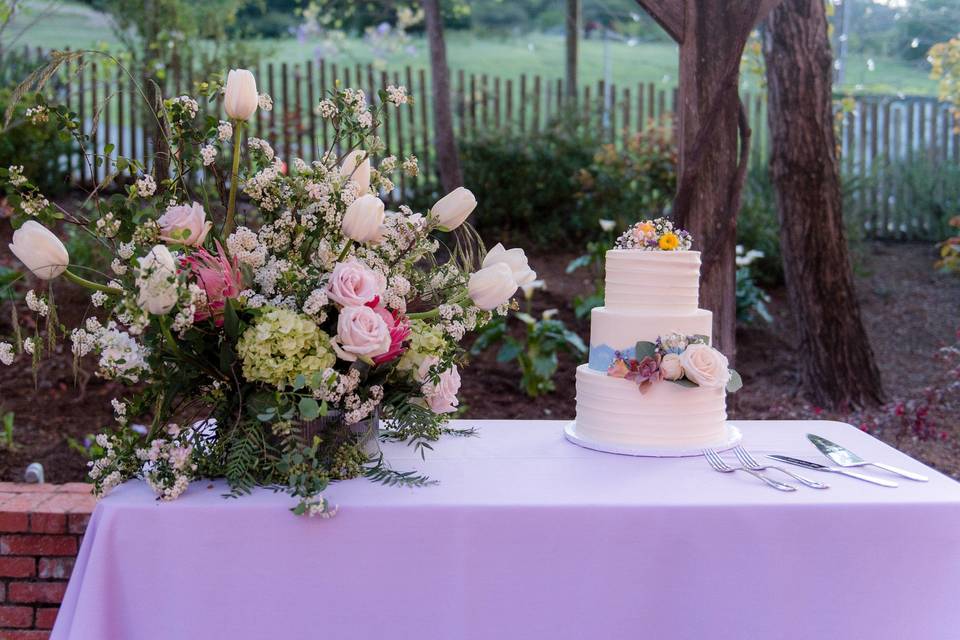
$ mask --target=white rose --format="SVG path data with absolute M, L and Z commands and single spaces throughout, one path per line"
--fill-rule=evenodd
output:
M 359 195 L 364 195 L 369 192 L 371 176 L 371 166 L 369 155 L 366 151 L 358 149 L 350 152 L 343 160 L 340 167 L 340 173 L 342 177 L 347 178 L 357 184 Z
M 249 120 L 257 109 L 259 100 L 255 77 L 248 69 L 234 69 L 229 71 L 225 88 L 224 101 L 224 109 L 230 118 L 243 121 Z
M 426 403 L 435 414 L 442 414 L 455 412 L 459 404 L 457 396 L 461 385 L 461 377 L 455 365 L 439 374 L 437 383 L 429 379 L 423 384 L 422 389 Z
M 508 265 L 504 263 L 496 263 L 471 274 L 468 284 L 468 292 L 470 297 L 477 306 L 484 310 L 492 310 L 509 300 L 517 290 L 518 286 Z
M 679 355 L 674 353 L 668 353 L 661 358 L 660 366 L 660 370 L 664 379 L 669 380 L 678 380 L 683 377 L 684 372 L 681 363 Z
M 57 277 L 63 273 L 69 265 L 69 255 L 65 246 L 56 236 L 42 225 L 35 221 L 29 220 L 13 233 L 12 243 L 8 245 L 13 254 L 40 279 L 49 280 Z
M 155 245 L 146 256 L 138 259 L 139 267 L 136 283 L 139 291 L 138 298 L 138 305 L 150 314 L 163 315 L 169 312 L 177 302 L 179 298 L 176 263 L 170 251 L 164 245 Z
M 334 348 L 341 359 L 348 361 L 354 361 L 360 356 L 371 358 L 381 355 L 390 350 L 392 340 L 389 328 L 384 320 L 378 313 L 368 306 L 345 307 L 341 310 L 338 320 L 337 340 L 333 344 Z
M 436 202 L 430 212 L 442 230 L 451 231 L 462 225 L 476 207 L 477 201 L 472 192 L 463 187 L 458 187 Z
M 212 226 L 212 222 L 206 220 L 206 215 L 202 205 L 194 201 L 191 205 L 177 205 L 168 207 L 165 212 L 158 220 L 158 224 L 161 230 L 160 239 L 164 241 L 197 247 L 202 245 Z M 184 230 L 188 232 L 186 238 L 182 237 Z
M 356 199 L 347 208 L 342 223 L 342 230 L 345 236 L 360 243 L 369 242 L 375 242 L 381 237 L 380 228 L 384 221 L 384 203 L 374 195 L 367 194 Z
M 506 264 L 510 269 L 517 284 L 522 287 L 528 285 L 536 280 L 537 274 L 529 267 L 527 258 L 522 248 L 505 249 L 502 243 L 498 243 L 487 254 L 482 263 L 482 267 L 486 268 L 495 264 L 500 263 Z
M 719 351 L 705 344 L 691 344 L 679 356 L 680 363 L 687 378 L 699 386 L 711 388 L 724 388 L 730 379 L 729 364 L 727 358 Z

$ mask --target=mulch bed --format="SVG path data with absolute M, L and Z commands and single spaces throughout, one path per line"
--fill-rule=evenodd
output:
M 857 284 L 867 328 L 883 374 L 890 404 L 870 412 L 827 411 L 807 403 L 798 385 L 794 331 L 782 288 L 771 292 L 773 325 L 743 327 L 738 333 L 738 368 L 746 383 L 731 405 L 731 417 L 743 419 L 829 418 L 854 423 L 940 470 L 960 479 L 960 425 L 953 416 L 960 415 L 960 382 L 936 356 L 939 348 L 955 343 L 960 322 L 960 279 L 935 273 L 932 266 L 936 253 L 931 245 L 867 243 L 860 247 L 856 262 Z M 121 386 L 83 375 L 75 383 L 71 355 L 66 349 L 42 362 L 36 384 L 28 364 L 21 360 L 12 367 L 0 367 L 0 414 L 11 411 L 15 413 L 15 450 L 0 450 L 0 480 L 20 480 L 27 463 L 37 460 L 45 466 L 48 482 L 80 481 L 85 476 L 86 460 L 68 446 L 68 437 L 79 441 L 113 422 L 109 401 L 120 394 Z M 461 400 L 466 409 L 464 418 L 571 419 L 575 415 L 574 359 L 561 354 L 561 366 L 555 378 L 556 391 L 532 400 L 519 389 L 520 372 L 514 364 L 497 364 L 495 348 L 474 358 L 465 372 Z M 561 318 L 587 341 L 589 337 L 589 320 L 577 321 L 572 311 L 572 298 L 593 289 L 587 272 L 564 273 L 575 252 L 531 254 L 531 263 L 548 285 L 534 296 L 534 311 L 557 308 Z M 85 294 L 59 281 L 54 289 L 62 320 L 70 327 L 88 311 Z M 0 334 L 9 333 L 8 304 L 0 314 Z M 9 241 L 10 229 L 6 224 L 0 234 L 2 246 Z M 4 251 L 0 261 L 12 261 L 10 254 Z

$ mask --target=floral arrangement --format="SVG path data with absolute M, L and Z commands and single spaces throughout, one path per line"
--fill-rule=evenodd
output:
M 641 221 L 634 224 L 621 234 L 616 241 L 615 248 L 624 250 L 663 251 L 685 251 L 690 249 L 692 245 L 692 237 L 687 231 L 674 228 L 673 224 L 669 219 L 663 218 Z
M 420 448 L 445 433 L 464 434 L 446 425 L 457 409 L 463 336 L 506 312 L 518 287 L 536 278 L 522 250 L 497 247 L 485 256 L 466 222 L 478 202 L 466 188 L 458 188 L 421 213 L 404 206 L 389 212 L 378 195 L 395 189 L 390 177 L 400 170 L 416 175 L 417 158 L 388 156 L 376 133 L 383 112 L 409 104 L 405 88 L 391 86 L 371 105 L 362 91 L 339 87 L 322 98 L 315 110 L 335 129 L 332 147 L 312 163 L 295 157 L 285 164 L 266 141 L 243 135 L 255 110 L 273 107 L 248 70 L 232 70 L 224 83 L 203 83 L 211 106 L 221 100 L 228 119 L 199 118 L 198 98 L 183 96 L 166 100 L 159 114 L 168 133 L 170 176 L 151 176 L 135 160 L 95 158 L 109 167 L 111 181 L 127 180 L 126 190 L 103 198 L 95 190 L 87 216 L 50 203 L 16 166 L 0 170 L 16 194 L 12 252 L 44 283 L 61 276 L 91 290 L 91 315 L 71 330 L 59 324 L 51 288 L 27 293 L 28 309 L 45 320 L 46 333 L 0 341 L 0 363 L 9 364 L 22 353 L 37 361 L 61 338 L 68 338 L 78 367 L 85 356 L 95 358 L 99 375 L 135 386 L 126 397 L 113 399 L 118 427 L 95 438 L 102 455 L 91 462 L 90 476 L 99 495 L 131 478 L 144 478 L 164 501 L 178 497 L 193 479 L 224 477 L 235 496 L 258 486 L 280 487 L 298 499 L 294 513 L 327 516 L 335 511 L 321 495 L 331 481 L 363 475 L 389 484 L 424 485 L 425 477 L 392 470 L 380 456 L 370 454 L 348 427 L 385 418 L 380 438 L 409 441 Z M 112 258 L 111 274 L 83 272 L 49 225 L 76 224 L 97 238 Z M 75 114 L 62 107 L 44 106 L 44 112 L 80 144 L 87 142 Z M 306 438 L 302 426 L 319 422 L 338 425 Z M 451 232 L 457 245 L 446 248 L 437 232 Z M 149 424 L 145 434 L 134 428 L 134 420 Z M 249 198 L 246 205 L 238 203 L 238 190 Z
M 608 376 L 630 380 L 637 384 L 641 392 L 646 392 L 654 382 L 667 381 L 686 387 L 725 388 L 728 393 L 734 393 L 742 387 L 741 376 L 734 370 L 729 368 L 728 360 L 721 352 L 711 347 L 707 336 L 701 335 L 688 336 L 673 333 L 657 338 L 656 342 L 641 341 L 637 343 L 634 357 L 625 359 L 619 351 L 608 370 Z

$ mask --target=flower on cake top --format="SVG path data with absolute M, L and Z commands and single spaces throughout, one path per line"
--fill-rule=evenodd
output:
M 673 333 L 657 338 L 656 342 L 637 342 L 634 357 L 628 358 L 618 351 L 607 372 L 608 376 L 634 381 L 642 394 L 655 382 L 664 380 L 687 387 L 725 388 L 730 394 L 736 391 L 743 385 L 740 376 L 730 368 L 726 356 L 709 345 L 709 337 L 702 335 L 687 336 L 677 333 Z
M 654 251 L 682 251 L 689 250 L 692 245 L 692 237 L 686 230 L 675 229 L 672 222 L 665 218 L 658 218 L 638 222 L 626 230 L 617 240 L 615 249 Z

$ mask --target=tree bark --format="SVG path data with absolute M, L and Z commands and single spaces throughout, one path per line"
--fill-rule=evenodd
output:
M 575 99 L 578 94 L 578 52 L 581 23 L 581 0 L 566 0 L 566 52 L 565 65 L 566 77 L 565 92 L 566 96 Z
M 750 132 L 738 94 L 740 60 L 751 31 L 779 0 L 637 0 L 680 45 L 678 124 L 677 128 L 679 160 L 677 192 L 672 211 L 673 222 L 692 233 L 695 248 L 701 251 L 701 306 L 712 311 L 714 316 L 713 343 L 734 363 L 736 354 L 735 339 L 736 322 L 735 275 L 736 218 L 747 165 Z
M 775 189 L 786 281 L 791 308 L 799 333 L 798 351 L 801 364 L 801 382 L 814 401 L 821 406 L 851 407 L 882 402 L 883 393 L 880 375 L 862 322 L 852 275 L 842 213 L 842 200 L 832 106 L 832 60 L 823 0 L 785 0 L 770 16 L 764 30 L 763 41 L 769 97 L 768 121 L 771 133 L 771 174 Z
M 441 183 L 444 191 L 449 192 L 463 184 L 462 174 L 456 142 L 454 136 L 450 95 L 449 71 L 446 58 L 446 51 L 443 33 L 442 16 L 438 0 L 423 0 L 423 6 L 430 52 L 435 140 Z

